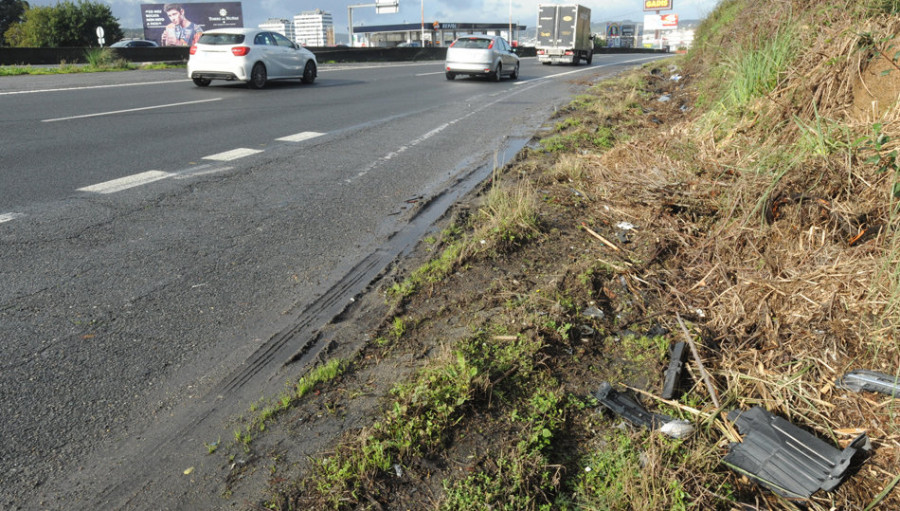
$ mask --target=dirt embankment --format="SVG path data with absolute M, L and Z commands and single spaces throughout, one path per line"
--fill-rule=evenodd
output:
M 804 4 L 725 2 L 708 19 L 690 55 L 594 86 L 554 119 L 533 149 L 499 173 L 469 204 L 460 205 L 439 238 L 428 241 L 409 267 L 400 268 L 360 304 L 359 315 L 334 325 L 335 345 L 329 357 L 341 361 L 342 374 L 319 384 L 247 438 L 216 454 L 228 457 L 231 471 L 223 492 L 254 507 L 364 509 L 726 509 L 741 507 L 783 509 L 900 509 L 898 403 L 882 394 L 852 392 L 834 385 L 849 369 L 869 369 L 895 375 L 900 365 L 900 346 L 896 340 L 898 295 L 895 184 L 900 163 L 894 151 L 900 130 L 893 39 L 898 27 L 893 17 L 846 5 L 814 11 Z M 837 487 L 798 502 L 786 499 L 721 462 L 739 436 L 724 413 L 760 406 L 839 450 L 864 431 L 873 446 L 856 456 Z M 692 422 L 694 434 L 678 440 L 628 424 L 599 404 L 595 393 L 603 381 L 635 396 L 648 409 Z M 689 338 L 696 342 L 703 369 L 690 358 L 676 400 L 659 400 L 671 346 Z M 340 336 L 366 337 L 369 342 L 360 353 L 343 353 Z M 241 493 L 248 480 L 267 481 L 271 493 L 263 497 Z M 757 21 L 734 28 L 733 19 Z

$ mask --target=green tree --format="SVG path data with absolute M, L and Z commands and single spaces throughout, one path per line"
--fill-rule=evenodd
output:
M 103 27 L 108 40 L 114 41 L 122 38 L 123 34 L 117 19 L 112 14 L 109 5 L 85 0 L 79 0 L 77 4 L 67 0 L 52 7 L 37 7 L 27 9 L 23 15 L 24 21 L 13 24 L 4 36 L 8 44 L 21 47 L 87 47 L 97 45 L 95 27 Z
M 0 35 L 5 34 L 11 25 L 22 21 L 24 12 L 29 8 L 28 2 L 21 0 L 0 0 Z

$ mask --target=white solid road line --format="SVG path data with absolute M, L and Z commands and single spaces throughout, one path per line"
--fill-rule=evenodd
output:
M 24 216 L 24 214 L 20 213 L 6 213 L 4 214 L 0 214 L 0 223 L 4 223 L 15 219 Z
M 175 174 L 155 170 L 141 173 L 81 188 L 78 191 L 106 194 L 113 193 L 167 178 Z
M 276 139 L 278 141 L 295 142 L 299 142 L 319 137 L 324 135 L 324 133 L 314 132 L 302 132 L 296 134 Z
M 208 156 L 203 157 L 203 159 L 218 161 L 230 161 L 263 152 L 262 150 L 258 150 L 246 148 L 240 148 L 232 150 Z
M 187 105 L 218 101 L 223 98 L 211 98 L 209 99 L 186 102 L 174 103 L 144 107 L 106 112 L 97 113 L 74 116 L 43 120 L 40 122 L 55 122 L 79 119 L 120 114 L 141 111 L 182 106 Z
M 18 91 L 0 92 L 0 96 L 9 95 L 15 95 L 41 93 L 54 92 L 62 92 L 76 90 L 82 90 L 108 88 L 112 88 L 138 86 L 155 85 L 181 82 L 189 80 L 187 79 L 180 79 L 178 80 L 172 80 L 149 82 L 144 82 L 120 84 L 113 84 L 86 86 L 73 87 L 49 89 L 27 90 Z

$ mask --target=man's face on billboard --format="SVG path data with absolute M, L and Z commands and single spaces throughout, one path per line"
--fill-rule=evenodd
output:
M 183 11 L 172 9 L 166 12 L 171 22 L 177 24 L 181 24 L 183 20 Z

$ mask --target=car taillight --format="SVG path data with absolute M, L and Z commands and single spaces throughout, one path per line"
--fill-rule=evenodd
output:
M 573 55 L 573 52 L 571 51 L 567 51 L 566 50 L 565 55 L 569 56 Z
M 193 45 L 192 45 L 189 51 L 189 54 L 192 55 L 196 54 L 197 50 L 197 45 L 195 44 Z
M 489 45 L 488 48 L 488 49 L 492 49 L 494 45 L 494 41 L 492 40 Z
M 238 56 L 239 57 L 245 56 L 249 53 L 250 49 L 249 47 L 243 46 L 238 46 L 240 47 L 235 47 L 231 48 L 231 51 L 234 56 Z
M 455 45 L 457 41 L 453 41 L 455 42 L 451 43 L 449 47 L 451 48 Z
M 546 52 L 543 50 L 538 50 L 537 53 L 538 55 L 542 55 Z

